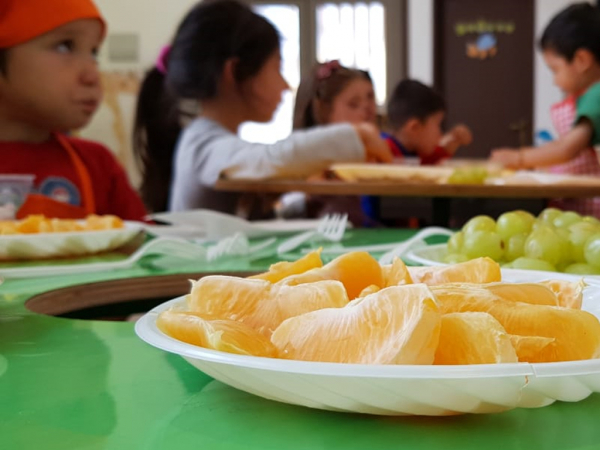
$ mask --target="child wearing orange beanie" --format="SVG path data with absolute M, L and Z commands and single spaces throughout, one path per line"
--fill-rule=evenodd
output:
M 96 55 L 106 33 L 106 24 L 92 0 L 3 0 L 0 4 L 0 156 L 0 174 L 35 174 L 34 189 L 17 212 L 17 218 L 36 213 L 59 218 L 82 218 L 89 214 L 113 214 L 125 219 L 141 220 L 146 213 L 140 198 L 130 185 L 124 171 L 109 150 L 97 143 L 71 137 L 65 133 L 87 125 L 100 103 L 102 92 Z

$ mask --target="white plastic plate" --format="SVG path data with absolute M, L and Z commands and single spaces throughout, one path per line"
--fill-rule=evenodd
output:
M 156 326 L 157 313 L 184 302 L 184 298 L 180 297 L 158 306 L 142 317 L 134 326 L 138 336 L 151 345 L 163 350 L 180 355 L 196 368 L 222 382 L 241 390 L 272 400 L 326 410 L 384 415 L 425 415 L 436 416 L 466 413 L 495 413 L 519 407 L 536 408 L 549 405 L 558 400 L 572 402 L 583 400 L 594 392 L 600 392 L 600 359 L 571 362 L 535 364 L 525 363 L 449 366 L 367 365 L 307 362 L 237 355 L 210 350 L 181 342 L 162 333 Z M 600 318 L 600 284 L 592 281 L 585 291 L 583 308 Z M 507 281 L 538 281 L 548 278 L 549 273 L 503 269 L 503 279 Z M 563 274 L 551 274 L 553 278 L 576 280 L 582 278 Z
M 82 231 L 51 233 L 24 234 L 4 235 L 0 236 L 0 260 L 34 260 L 87 255 L 116 249 L 127 243 L 143 230 L 143 225 L 135 222 L 126 222 L 124 228 L 118 229 L 91 231 Z

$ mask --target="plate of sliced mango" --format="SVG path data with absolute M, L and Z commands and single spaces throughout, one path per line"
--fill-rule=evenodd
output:
M 429 267 L 408 267 L 399 259 L 384 267 L 364 251 L 344 254 L 323 266 L 318 250 L 294 262 L 277 262 L 269 271 L 250 278 L 207 276 L 193 282 L 189 295 L 168 301 L 144 315 L 135 325 L 137 335 L 152 346 L 180 355 L 199 370 L 228 385 L 268 399 L 319 409 L 380 415 L 419 415 L 438 416 L 471 413 L 494 413 L 517 408 L 541 408 L 558 401 L 577 402 L 600 390 L 600 284 L 574 275 L 503 269 L 490 259 L 482 258 L 452 265 Z

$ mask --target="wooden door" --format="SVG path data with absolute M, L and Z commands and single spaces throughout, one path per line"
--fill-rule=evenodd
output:
M 487 158 L 491 149 L 501 146 L 530 145 L 532 140 L 534 56 L 534 0 L 512 0 L 492 1 L 470 0 L 435 0 L 434 75 L 436 88 L 444 95 L 447 103 L 446 125 L 464 123 L 472 129 L 475 141 L 469 146 L 461 149 L 456 156 L 470 158 Z

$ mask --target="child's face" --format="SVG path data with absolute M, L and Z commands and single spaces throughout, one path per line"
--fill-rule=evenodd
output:
M 102 40 L 103 30 L 101 23 L 94 19 L 83 19 L 68 23 L 36 38 L 11 48 L 8 53 L 6 74 L 0 76 L 0 119 L 7 123 L 22 124 L 46 131 L 66 131 L 79 128 L 87 124 L 101 101 L 102 94 L 96 58 L 96 54 Z
M 342 123 L 346 122 L 354 124 L 364 122 L 375 123 L 377 111 L 374 91 L 372 83 L 365 79 L 358 78 L 349 82 L 345 88 L 335 97 L 332 103 L 330 112 L 327 123 Z
M 543 57 L 545 62 L 554 75 L 554 84 L 567 94 L 573 95 L 578 93 L 586 87 L 581 85 L 581 79 L 577 65 L 574 60 L 570 62 L 562 56 L 551 50 L 543 50 Z
M 442 137 L 442 129 L 441 125 L 445 115 L 444 111 L 440 111 L 430 115 L 423 122 L 416 118 L 410 120 L 399 130 L 394 135 L 406 146 L 408 150 L 414 152 L 419 155 L 428 155 L 432 153 L 439 144 Z
M 248 110 L 249 120 L 257 122 L 269 122 L 272 118 L 276 110 L 282 99 L 282 94 L 287 90 L 289 90 L 289 86 L 280 71 L 281 59 L 279 50 L 269 57 L 259 72 L 255 76 L 243 83 L 242 88 L 243 96 Z

